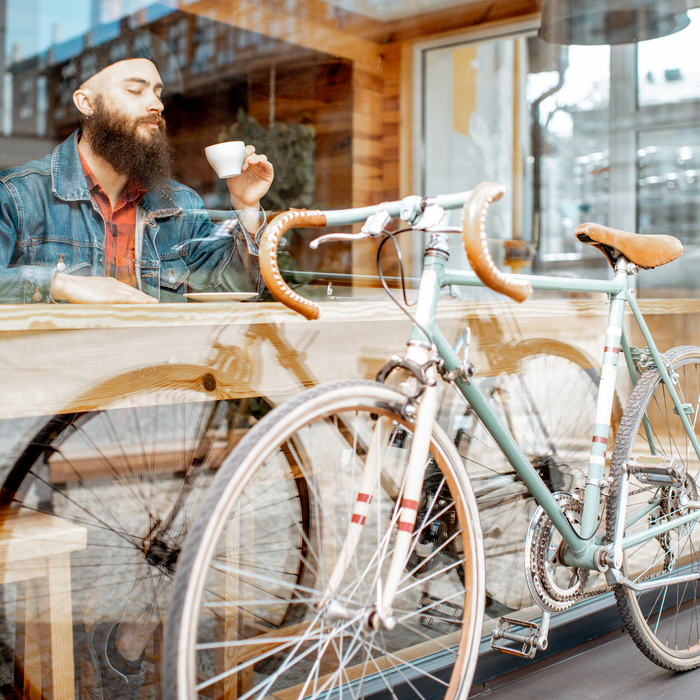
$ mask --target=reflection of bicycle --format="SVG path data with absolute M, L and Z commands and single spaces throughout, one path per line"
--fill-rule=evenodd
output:
M 450 347 L 434 321 L 440 287 L 450 284 L 478 284 L 476 274 L 446 270 L 445 208 L 460 206 L 464 197 L 411 198 L 359 212 L 289 212 L 272 222 L 261 250 L 267 285 L 287 304 L 312 319 L 319 309 L 284 288 L 273 258 L 277 239 L 290 226 L 350 223 L 371 214 L 360 235 L 392 239 L 384 226 L 393 215 L 431 232 L 407 354 L 390 360 L 375 382 L 339 382 L 311 389 L 277 408 L 253 427 L 221 468 L 200 509 L 179 560 L 166 631 L 164 665 L 167 697 L 351 697 L 415 695 L 466 698 L 480 640 L 484 600 L 484 561 L 478 506 L 457 447 L 435 420 L 438 413 L 438 374 L 458 388 L 513 468 L 502 487 L 532 492 L 540 506 L 531 517 L 525 542 L 525 580 L 543 615 L 540 623 L 501 618 L 491 636 L 495 647 L 528 656 L 546 647 L 550 614 L 565 610 L 589 594 L 586 585 L 590 571 L 604 573 L 614 590 L 625 622 L 645 655 L 666 668 L 684 670 L 700 665 L 700 649 L 695 610 L 698 574 L 696 521 L 700 514 L 697 479 L 700 450 L 695 430 L 700 392 L 700 348 L 683 347 L 659 354 L 627 285 L 639 266 L 656 267 L 680 255 L 676 239 L 639 237 L 587 224 L 578 236 L 600 247 L 616 268 L 613 281 L 504 276 L 491 264 L 482 241 L 487 207 L 502 188 L 486 183 L 473 190 L 464 207 L 464 238 L 471 264 L 489 286 L 522 299 L 534 288 L 608 293 L 610 309 L 592 436 L 565 446 L 568 453 L 584 455 L 589 464 L 583 483 L 564 478 L 560 464 L 534 464 L 524 434 L 546 445 L 548 423 L 538 400 L 546 384 L 534 360 L 529 383 L 494 380 L 493 391 L 474 382 L 472 364 Z M 617 433 L 609 475 L 605 470 L 620 347 L 635 388 Z M 576 424 L 587 389 L 556 374 L 549 376 L 552 413 Z M 621 326 L 627 301 L 648 345 L 643 351 L 629 346 Z M 452 412 L 460 422 L 472 416 L 465 410 Z M 308 499 L 299 498 L 299 482 L 304 482 Z M 468 455 L 473 446 L 458 445 Z M 478 458 L 488 467 L 488 454 Z
M 494 342 L 500 334 L 499 324 L 490 321 L 486 329 L 482 321 L 477 321 L 478 337 L 490 339 L 489 366 L 482 371 L 489 376 L 473 379 L 547 487 L 551 491 L 570 491 L 585 480 L 589 457 L 588 450 L 598 396 L 599 372 L 595 362 L 580 350 L 560 341 L 542 338 L 525 339 L 513 342 Z M 532 603 L 522 564 L 527 528 L 538 505 L 524 482 L 471 408 L 460 401 L 461 409 L 451 420 L 460 427 L 454 432 L 454 441 L 468 471 L 477 502 L 484 538 L 486 574 L 486 614 L 492 617 L 515 611 Z M 616 432 L 621 415 L 620 403 L 615 395 L 611 423 L 611 434 Z M 439 410 L 437 420 L 444 428 L 448 422 Z
M 76 686 L 81 697 L 96 696 L 88 641 L 90 631 L 116 627 L 114 635 L 127 640 L 134 659 L 144 652 L 145 692 L 152 690 L 161 695 L 160 663 L 162 632 L 173 575 L 191 520 L 218 467 L 244 433 L 274 407 L 272 399 L 257 396 L 260 346 L 268 342 L 277 350 L 279 359 L 304 387 L 316 384 L 301 348 L 293 346 L 278 327 L 272 324 L 248 331 L 241 347 L 227 345 L 215 337 L 210 358 L 205 366 L 177 364 L 149 367 L 109 379 L 66 407 L 66 412 L 50 418 L 18 456 L 0 489 L 0 536 L 5 538 L 15 531 L 18 522 L 30 524 L 45 547 L 71 544 L 51 541 L 57 531 L 83 544 L 70 547 L 71 615 Z M 6 676 L 15 673 L 15 686 L 33 687 L 36 694 L 49 691 L 53 674 L 33 671 L 29 639 L 36 636 L 52 607 L 49 587 L 36 578 L 25 584 L 10 583 L 23 577 L 12 562 L 1 561 L 4 584 L 0 588 L 1 637 L 17 657 L 3 660 Z M 316 331 L 307 336 L 306 342 L 314 342 Z

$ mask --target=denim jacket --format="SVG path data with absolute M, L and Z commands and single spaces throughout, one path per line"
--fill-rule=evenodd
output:
M 0 172 L 0 303 L 44 303 L 53 301 L 50 292 L 55 271 L 84 276 L 105 276 L 105 223 L 88 190 L 78 151 L 77 131 L 45 158 Z M 162 301 L 187 301 L 181 295 L 187 291 L 252 291 L 259 294 L 263 287 L 258 265 L 256 242 L 235 217 L 228 227 L 211 223 L 201 199 L 192 189 L 170 180 L 160 190 L 147 192 L 138 204 L 135 239 L 135 261 L 137 284 L 140 290 Z

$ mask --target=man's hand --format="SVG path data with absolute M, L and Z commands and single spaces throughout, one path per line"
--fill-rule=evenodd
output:
M 274 175 L 273 167 L 264 154 L 255 154 L 255 147 L 247 144 L 245 158 L 241 170 L 241 174 L 227 179 L 227 183 L 230 195 L 230 199 L 233 209 L 241 212 L 240 217 L 248 230 L 254 233 L 259 227 L 261 222 L 258 212 L 260 205 L 260 200 L 268 191 L 273 181 Z
M 128 285 L 110 277 L 89 277 L 73 276 L 57 272 L 54 276 L 51 291 L 52 298 L 56 301 L 69 301 L 73 303 L 158 303 L 158 300 Z

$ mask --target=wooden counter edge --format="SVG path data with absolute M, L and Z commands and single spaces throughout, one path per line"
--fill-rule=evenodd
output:
M 344 302 L 321 302 L 321 319 L 310 322 L 277 303 L 219 303 L 139 305 L 98 304 L 90 305 L 0 305 L 0 331 L 34 331 L 181 326 L 214 326 L 232 324 L 296 323 L 300 324 L 337 323 L 353 321 L 406 321 L 406 316 L 391 302 L 348 301 Z M 477 315 L 509 314 L 518 319 L 558 316 L 598 316 L 607 314 L 607 306 L 603 300 L 580 299 L 536 300 L 519 305 L 509 301 L 469 302 L 442 298 L 438 308 L 438 318 L 443 320 L 456 319 Z M 642 312 L 649 315 L 695 313 L 700 312 L 700 300 L 649 299 L 639 301 Z

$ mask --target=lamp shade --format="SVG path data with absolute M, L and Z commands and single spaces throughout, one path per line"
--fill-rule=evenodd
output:
M 546 42 L 565 45 L 584 45 L 625 44 L 652 39 L 671 34 L 684 29 L 689 23 L 686 0 L 544 0 L 539 38 Z

